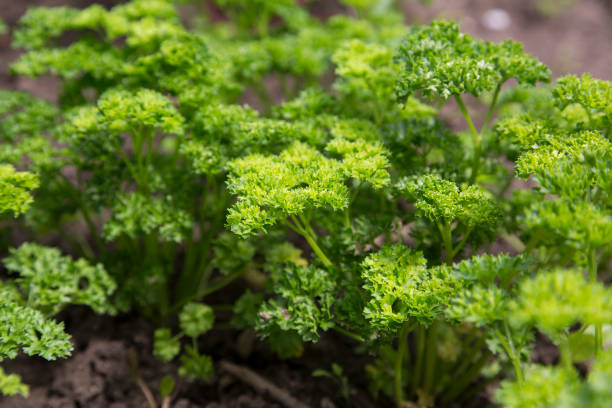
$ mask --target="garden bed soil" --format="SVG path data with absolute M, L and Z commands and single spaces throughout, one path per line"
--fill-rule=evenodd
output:
M 1 363 L 7 371 L 20 374 L 31 389 L 30 398 L 0 397 L 0 408 L 120 408 L 147 407 L 146 399 L 137 384 L 133 368 L 127 362 L 137 360 L 140 376 L 156 395 L 159 383 L 166 374 L 176 373 L 177 364 L 163 364 L 153 359 L 151 354 L 153 326 L 133 315 L 110 317 L 97 317 L 86 308 L 69 308 L 59 316 L 73 336 L 75 349 L 72 358 L 49 363 L 39 358 L 22 357 Z M 460 22 L 464 30 L 478 37 L 497 41 L 510 37 L 525 44 L 525 48 L 550 66 L 554 75 L 588 72 L 601 79 L 612 80 L 612 55 L 609 42 L 612 37 L 612 2 L 605 0 L 581 0 L 555 17 L 547 18 L 536 13 L 532 0 L 437 0 L 432 7 L 426 7 L 414 1 L 407 1 L 405 7 L 407 22 L 427 22 L 437 16 L 454 19 Z M 289 360 L 279 360 L 263 344 L 256 342 L 253 333 L 231 330 L 216 330 L 206 335 L 200 347 L 217 361 L 226 360 L 249 368 L 281 388 L 294 398 L 312 407 L 330 408 L 346 406 L 335 383 L 329 378 L 311 376 L 314 369 L 328 369 L 333 361 L 343 366 L 351 384 L 352 408 L 391 407 L 392 401 L 382 399 L 375 402 L 368 394 L 363 367 L 371 358 L 367 355 L 352 353 L 356 344 L 341 335 L 326 334 L 318 344 L 306 345 L 303 357 Z M 172 408 L 225 408 L 240 407 L 249 408 L 282 407 L 274 398 L 256 392 L 253 388 L 229 374 L 218 371 L 211 382 L 178 381 Z M 9 64 L 20 54 L 9 47 L 9 36 L 0 36 L 0 88 L 26 90 L 54 102 L 57 94 L 57 81 L 50 77 L 32 79 L 11 77 L 8 73 Z M 65 5 L 83 7 L 92 2 L 84 0 L 0 0 L 0 17 L 12 27 L 27 7 Z M 506 30 L 492 31 L 484 26 L 482 16 L 490 8 L 501 8 L 509 13 L 511 24 Z M 557 358 L 555 349 L 542 342 L 533 355 L 539 360 L 552 361 Z M 330 0 L 312 4 L 314 11 L 325 14 L 335 7 Z M 479 406 L 489 394 L 485 391 L 468 406 Z M 452 127 L 463 127 L 462 119 L 449 117 Z M 112 0 L 96 2 L 111 5 Z

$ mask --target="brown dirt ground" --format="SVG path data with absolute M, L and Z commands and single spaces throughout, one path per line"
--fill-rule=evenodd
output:
M 35 358 L 21 358 L 1 364 L 7 371 L 21 374 L 25 382 L 31 385 L 31 399 L 0 397 L 0 408 L 49 408 L 104 407 L 119 408 L 146 407 L 146 401 L 137 386 L 126 361 L 129 355 L 135 352 L 138 358 L 141 376 L 155 393 L 162 376 L 176 371 L 176 365 L 156 362 L 151 356 L 151 326 L 134 316 L 98 317 L 85 309 L 73 308 L 59 316 L 74 337 L 75 351 L 69 360 L 50 362 Z M 496 41 L 511 38 L 524 43 L 526 49 L 551 67 L 554 75 L 589 72 L 602 79 L 612 80 L 612 53 L 609 46 L 612 35 L 612 0 L 580 0 L 553 17 L 544 17 L 535 10 L 535 0 L 437 0 L 432 7 L 426 7 L 414 0 L 408 0 L 404 6 L 407 23 L 427 22 L 437 17 L 451 18 L 460 22 L 464 30 L 478 37 Z M 237 331 L 217 330 L 205 339 L 201 346 L 218 361 L 222 358 L 248 366 L 313 407 L 329 408 L 345 406 L 334 383 L 324 378 L 314 378 L 310 375 L 315 368 L 328 368 L 333 360 L 343 365 L 349 378 L 355 382 L 352 386 L 353 407 L 362 408 L 391 406 L 390 401 L 380 400 L 376 404 L 366 395 L 367 384 L 363 374 L 363 365 L 369 357 L 358 357 L 350 350 L 356 345 L 342 336 L 328 335 L 318 344 L 307 346 L 303 358 L 287 361 L 278 360 L 262 344 L 254 343 L 252 352 L 246 357 L 237 352 L 246 335 Z M 183 381 L 178 384 L 177 396 L 173 401 L 172 408 L 280 407 L 276 402 L 222 373 L 209 383 Z M 9 36 L 0 36 L 0 88 L 27 90 L 46 99 L 55 100 L 57 81 L 47 77 L 36 80 L 12 77 L 8 73 L 9 65 L 20 53 L 11 49 Z M 0 17 L 12 27 L 28 7 L 40 5 L 69 5 L 79 7 L 92 3 L 88 0 L 0 0 Z M 489 31 L 482 22 L 483 13 L 492 8 L 506 9 L 512 19 L 509 27 L 502 31 Z M 312 7 L 322 14 L 337 7 L 332 1 L 321 0 Z M 106 0 L 97 2 L 109 5 L 117 1 Z

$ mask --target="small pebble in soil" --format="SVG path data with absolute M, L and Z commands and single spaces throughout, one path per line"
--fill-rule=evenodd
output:
M 508 12 L 502 9 L 497 8 L 493 8 L 488 10 L 482 15 L 481 22 L 485 28 L 494 31 L 502 31 L 506 29 L 510 26 L 511 22 L 511 18 Z
M 321 408 L 336 408 L 336 406 L 328 397 L 324 397 L 321 401 Z

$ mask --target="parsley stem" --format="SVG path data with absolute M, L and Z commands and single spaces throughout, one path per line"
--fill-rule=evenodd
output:
M 572 360 L 572 355 L 568 335 L 564 334 L 561 337 L 560 345 L 561 353 L 561 360 L 563 364 L 568 371 L 571 371 L 573 367 Z
M 491 356 L 491 352 L 488 349 L 483 351 L 480 357 L 471 367 L 464 375 L 455 382 L 453 387 L 444 397 L 442 401 L 443 404 L 447 404 L 448 402 L 452 401 L 460 395 L 474 380 L 480 374 L 482 369 L 489 360 Z
M 410 322 L 405 322 L 400 331 L 398 339 L 398 349 L 395 362 L 394 375 L 394 388 L 397 408 L 402 408 L 404 399 L 402 375 L 403 373 L 403 364 L 407 349 L 408 341 L 408 335 L 413 326 L 408 323 Z
M 75 201 L 78 208 L 80 210 L 93 238 L 97 248 L 102 254 L 106 254 L 106 247 L 98 232 L 97 228 L 82 197 L 81 182 L 81 173 L 77 171 L 77 186 L 75 187 L 67 176 L 61 172 L 59 173 L 65 182 L 67 187 L 72 190 L 73 193 L 76 198 Z M 83 243 L 87 243 L 86 239 Z
M 346 229 L 349 229 L 349 231 L 351 227 L 350 222 L 350 208 L 348 205 L 347 207 L 344 211 L 344 222 Z
M 477 130 L 462 99 L 460 95 L 454 95 L 460 110 L 466 121 L 469 127 L 473 137 L 474 150 L 474 154 L 472 168 L 472 173 L 470 176 L 470 183 L 474 183 L 478 174 L 480 165 L 481 148 L 482 142 L 480 133 Z
M 257 20 L 256 29 L 257 27 L 257 34 L 258 34 L 260 38 L 264 38 L 268 36 L 268 29 L 270 16 L 267 12 L 263 12 Z
M 478 328 L 474 326 L 464 339 L 461 345 L 462 355 L 467 356 L 475 356 L 482 348 L 486 342 L 486 335 L 482 334 L 481 333 L 478 339 L 474 340 L 479 333 Z M 448 372 L 452 372 L 454 377 L 458 378 L 462 377 L 469 368 L 470 363 L 474 360 L 470 358 L 463 358 L 461 362 L 453 367 L 454 368 Z M 442 386 L 446 387 L 451 379 L 449 378 Z M 449 392 L 453 387 L 452 385 L 448 388 Z
M 363 337 L 355 333 L 349 331 L 343 328 L 338 326 L 334 326 L 333 329 L 334 330 L 342 334 L 359 342 L 363 342 L 365 341 Z
M 425 368 L 423 390 L 429 396 L 431 391 L 435 374 L 437 350 L 438 349 L 437 342 L 438 322 L 439 321 L 435 320 L 428 329 L 427 344 L 427 350 L 425 360 Z
M 519 383 L 523 381 L 523 377 L 522 372 L 520 361 L 520 356 L 515 347 L 511 332 L 510 331 L 508 323 L 505 320 L 503 324 L 509 347 L 513 356 L 512 360 L 515 371 L 516 376 Z
M 445 251 L 445 260 L 446 264 L 450 266 L 452 265 L 454 252 L 453 248 L 452 239 L 451 226 L 449 221 L 445 221 L 444 224 L 437 223 L 437 225 L 443 240 Z
M 421 380 L 421 376 L 423 365 L 425 350 L 426 331 L 425 326 L 419 325 L 417 331 L 416 342 L 417 340 L 417 346 L 416 355 L 417 357 L 415 361 L 414 371 L 412 384 L 413 392 L 416 392 L 420 385 Z
M 589 279 L 591 283 L 597 283 L 597 265 L 596 252 L 594 248 L 589 248 L 587 256 Z M 601 350 L 603 350 L 603 332 L 601 324 L 595 324 L 595 355 L 598 355 Z
M 466 243 L 473 229 L 469 228 L 468 228 L 460 242 L 457 245 L 453 250 L 452 253 L 451 257 L 453 260 L 458 253 L 459 253 Z
M 217 279 L 211 282 L 208 286 L 194 294 L 190 296 L 185 297 L 175 303 L 170 310 L 170 312 L 174 313 L 181 309 L 184 305 L 192 301 L 198 300 L 208 295 L 225 287 L 244 274 L 244 270 L 240 270 L 231 274 Z
M 297 219 L 295 216 L 291 216 L 292 221 L 296 224 L 294 230 L 305 238 L 311 248 L 323 263 L 325 267 L 329 267 L 333 266 L 333 264 L 321 249 L 316 241 L 316 233 L 312 229 L 308 221 L 304 216 L 300 214 Z M 300 218 L 302 222 L 300 224 Z M 292 225 L 288 223 L 290 226 Z
M 481 128 L 480 134 L 481 133 L 487 130 L 494 110 L 497 103 L 498 97 L 502 86 L 505 81 L 506 80 L 501 80 L 497 85 L 494 92 L 491 104 L 490 105 L 484 122 Z
M 516 379 L 520 384 L 523 380 L 522 371 L 521 369 L 519 356 L 516 353 L 509 330 L 508 326 L 506 322 L 504 322 L 505 336 L 496 328 L 493 329 L 500 343 L 506 352 L 512 363 L 515 373 Z
M 588 265 L 589 279 L 591 283 L 595 283 L 597 280 L 597 268 L 596 251 L 593 249 L 589 249 L 587 259 Z
M 312 249 L 322 262 L 323 262 L 324 266 L 329 267 L 333 266 L 333 264 L 321 249 L 314 238 L 309 235 L 308 233 L 304 235 L 304 237 L 307 241 L 311 247 Z

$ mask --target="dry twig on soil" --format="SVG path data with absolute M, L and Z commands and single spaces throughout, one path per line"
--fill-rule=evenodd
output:
M 310 408 L 308 405 L 301 402 L 296 399 L 287 392 L 246 367 L 225 361 L 221 361 L 220 366 L 221 370 L 225 371 L 251 386 L 259 392 L 263 394 L 267 394 L 288 408 Z

